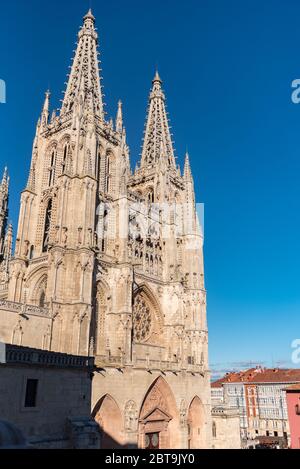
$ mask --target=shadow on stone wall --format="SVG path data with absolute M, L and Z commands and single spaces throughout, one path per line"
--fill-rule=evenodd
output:
M 100 448 L 103 449 L 114 449 L 118 450 L 123 449 L 138 449 L 138 448 L 137 444 L 131 443 L 126 444 L 122 444 L 116 441 L 112 436 L 105 432 L 101 426 L 102 425 L 99 425 L 100 433 Z

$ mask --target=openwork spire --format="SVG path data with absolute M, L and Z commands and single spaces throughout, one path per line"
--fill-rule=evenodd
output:
M 149 99 L 149 106 L 142 152 L 141 167 L 144 167 L 156 165 L 160 160 L 164 159 L 166 163 L 167 167 L 171 167 L 176 169 L 176 166 L 173 147 L 165 105 L 165 96 L 161 87 L 162 81 L 157 71 L 151 84 L 153 84 Z
M 123 127 L 123 119 L 122 106 L 122 102 L 120 99 L 118 102 L 118 109 L 116 119 L 116 131 L 120 133 L 122 133 Z
M 187 179 L 191 179 L 192 177 L 191 168 L 190 166 L 189 155 L 187 151 L 185 155 L 184 173 L 184 178 Z
M 51 95 L 50 90 L 47 90 L 45 94 L 45 97 L 42 111 L 41 118 L 41 123 L 43 128 L 45 128 L 47 126 L 49 118 L 50 97 Z
M 83 19 L 83 25 L 78 34 L 78 41 L 69 79 L 61 110 L 61 114 L 67 113 L 73 109 L 75 105 L 81 103 L 96 115 L 104 120 L 103 102 L 101 88 L 99 71 L 97 46 L 98 42 L 98 35 L 95 29 L 95 19 L 90 9 Z
M 8 179 L 8 170 L 6 166 L 4 169 L 2 180 L 2 185 L 7 185 Z
M 8 211 L 9 185 L 9 178 L 7 170 L 7 168 L 5 168 L 1 183 L 0 184 L 0 257 L 3 253 L 3 249 L 5 237 L 7 223 Z

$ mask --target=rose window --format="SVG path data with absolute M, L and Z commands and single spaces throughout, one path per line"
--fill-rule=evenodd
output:
M 147 340 L 151 334 L 151 327 L 152 323 L 151 318 L 151 312 L 149 307 L 143 298 L 137 297 L 134 304 L 133 315 L 133 332 L 134 340 L 138 342 L 142 342 Z

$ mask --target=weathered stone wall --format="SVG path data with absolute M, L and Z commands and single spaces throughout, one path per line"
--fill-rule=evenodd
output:
M 90 374 L 87 370 L 43 367 L 9 364 L 0 364 L 0 414 L 2 419 L 11 422 L 21 429 L 28 440 L 36 447 L 64 448 L 70 446 L 70 427 L 69 420 L 79 417 L 89 419 L 91 402 L 91 383 Z M 38 379 L 38 386 L 36 407 L 29 408 L 24 406 L 25 400 L 25 392 L 27 379 Z
M 212 409 L 212 448 L 217 449 L 241 449 L 240 422 L 238 411 L 226 408 L 220 406 Z

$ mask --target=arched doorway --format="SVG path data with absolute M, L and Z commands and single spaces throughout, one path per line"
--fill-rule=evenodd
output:
M 205 447 L 205 435 L 204 430 L 205 414 L 203 405 L 199 397 L 197 395 L 192 401 L 189 407 L 187 425 L 188 423 L 188 449 L 197 449 Z
M 140 448 L 151 449 L 157 449 L 180 448 L 180 443 L 179 420 L 178 412 L 174 396 L 168 384 L 163 378 L 159 377 L 150 387 L 145 397 L 141 408 L 139 420 L 139 439 L 138 444 Z
M 123 440 L 122 433 L 122 417 L 121 412 L 115 400 L 109 395 L 105 395 L 97 404 L 92 414 L 95 420 L 99 424 L 101 431 L 101 449 L 114 449 L 121 448 Z

